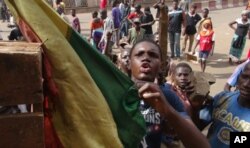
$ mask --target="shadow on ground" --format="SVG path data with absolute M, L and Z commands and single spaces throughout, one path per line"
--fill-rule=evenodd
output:
M 230 77 L 232 73 L 225 73 L 221 74 L 212 74 L 214 75 L 216 79 L 220 79 L 223 78 L 221 79 L 225 78 L 226 78 L 226 79 Z
M 222 68 L 229 67 L 233 66 L 229 64 L 228 61 L 228 54 L 214 53 L 214 54 L 213 56 L 209 56 L 209 58 L 207 62 L 207 65 L 214 68 Z

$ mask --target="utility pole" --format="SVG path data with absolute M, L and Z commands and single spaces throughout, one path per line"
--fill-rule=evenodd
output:
M 167 73 L 167 62 L 168 58 L 167 54 L 168 48 L 168 8 L 166 4 L 165 6 L 165 0 L 161 0 L 161 3 L 159 4 L 160 8 L 159 25 L 159 44 L 161 48 L 162 56 L 162 64 L 163 76 L 165 77 Z

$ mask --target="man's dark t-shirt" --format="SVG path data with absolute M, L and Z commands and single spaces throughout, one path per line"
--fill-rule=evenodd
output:
M 142 24 L 152 22 L 154 19 L 152 14 L 150 13 L 144 13 L 146 14 L 142 16 L 142 21 L 141 19 Z M 141 27 L 145 29 L 145 34 L 153 34 L 152 25 L 145 25 L 147 26 L 143 26 Z
M 138 147 L 143 148 L 145 147 L 150 148 L 160 148 L 163 131 L 162 133 L 162 125 L 164 121 L 166 122 L 166 120 L 164 120 L 161 118 L 160 113 L 159 113 L 154 109 L 148 105 L 141 101 L 140 108 L 140 110 L 145 120 L 147 129 L 147 133 L 141 141 L 140 146 Z M 184 118 L 188 118 L 188 116 L 186 112 L 182 103 L 176 94 L 165 85 L 163 85 L 162 84 L 161 89 L 166 98 L 168 102 L 176 111 L 180 113 L 180 115 L 184 117 Z
M 188 35 L 193 35 L 197 32 L 196 27 L 196 25 L 201 19 L 200 15 L 198 14 L 191 15 L 189 12 L 187 15 L 186 13 L 186 22 L 187 20 L 186 32 L 184 32 Z
M 175 9 L 177 10 L 173 10 L 169 12 L 169 26 L 168 31 L 170 32 L 177 33 L 181 33 L 181 25 L 183 21 L 183 18 L 182 13 L 183 15 L 183 10 L 180 8 Z

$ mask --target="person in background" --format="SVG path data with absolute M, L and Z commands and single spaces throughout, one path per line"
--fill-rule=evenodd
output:
M 179 63 L 171 69 L 172 71 L 171 75 L 168 76 L 168 78 L 166 86 L 168 87 L 175 92 L 180 99 L 184 106 L 188 114 L 191 118 L 192 120 L 199 129 L 201 128 L 201 124 L 199 118 L 199 112 L 201 108 L 202 110 L 203 104 L 208 104 L 209 100 L 210 97 L 208 96 L 209 92 L 209 83 L 204 79 L 197 79 L 200 77 L 195 77 L 194 73 L 190 65 L 186 63 L 180 62 L 182 63 Z M 197 87 L 202 87 L 203 89 L 202 90 Z
M 122 20 L 124 15 L 125 9 L 125 5 L 126 1 L 125 0 L 121 0 L 119 4 L 118 3 L 119 6 L 118 7 L 120 11 L 121 17 Z
M 241 18 L 237 18 L 236 20 L 229 23 L 230 28 L 232 28 L 235 32 L 231 43 L 231 47 L 229 53 L 229 62 L 230 64 L 237 63 L 240 61 L 243 51 L 245 47 L 247 37 L 247 35 L 249 39 L 250 37 L 250 30 L 249 32 L 250 26 L 250 21 L 248 18 L 248 12 L 247 10 L 243 10 L 241 14 Z M 235 27 L 234 25 L 236 24 L 237 26 Z
M 139 18 L 135 18 L 137 19 L 134 19 L 133 23 L 135 26 L 133 28 L 129 29 L 128 39 L 128 43 L 132 45 L 133 45 L 137 42 L 145 38 L 145 31 L 144 29 L 140 27 L 141 23 Z
M 143 12 L 141 10 L 141 5 L 137 4 L 135 6 L 135 12 L 130 13 L 128 17 L 128 21 L 132 24 L 132 27 L 135 26 L 134 22 L 132 21 L 136 18 L 139 18 L 140 22 L 141 20 L 142 15 L 143 17 Z
M 70 24 L 70 20 L 69 19 L 65 14 L 65 3 L 64 2 L 60 2 L 57 8 L 57 11 L 60 16 L 66 21 L 66 23 Z
M 179 7 L 186 13 L 190 12 L 189 11 L 189 0 L 181 0 L 179 3 Z
M 113 33 L 115 28 L 114 27 L 113 19 L 107 16 L 107 10 L 101 10 L 101 20 L 102 18 L 104 25 L 102 26 L 104 26 L 103 30 L 103 34 L 100 42 L 99 45 L 98 45 L 101 50 L 103 54 L 108 55 L 106 56 L 111 57 L 112 53 L 112 48 L 115 42 L 116 41 L 114 36 Z
M 150 40 L 141 40 L 132 47 L 130 51 L 129 62 L 131 73 L 131 78 L 132 80 L 138 88 L 139 96 L 142 98 L 139 108 L 144 118 L 146 123 L 147 133 L 141 141 L 139 148 L 160 148 L 161 144 L 161 138 L 163 133 L 167 130 L 173 129 L 176 133 L 176 134 L 182 141 L 185 147 L 200 148 L 208 148 L 209 146 L 207 139 L 202 134 L 194 125 L 188 116 L 184 109 L 182 104 L 177 96 L 169 89 L 160 84 L 154 83 L 157 78 L 160 71 L 161 65 L 161 50 L 159 46 L 154 42 Z
M 118 67 L 122 72 L 128 76 L 130 76 L 129 63 L 129 58 L 130 48 L 126 47 L 125 47 L 121 49 L 121 52 L 118 56 Z
M 179 1 L 175 0 L 173 2 L 173 10 L 169 11 L 168 16 L 169 14 L 169 25 L 168 29 L 170 45 L 171 53 L 171 58 L 173 58 L 177 57 L 178 60 L 180 60 L 180 41 L 182 26 L 183 28 L 183 35 L 185 35 L 186 21 L 186 19 L 184 11 L 180 8 L 178 8 L 178 2 Z
M 161 5 L 164 5 L 165 3 L 165 1 L 164 0 L 160 0 L 152 6 L 154 7 L 152 8 L 156 9 L 155 22 L 156 20 L 156 34 L 160 33 L 159 32 L 159 24 L 160 10 Z M 166 6 L 165 6 L 167 11 L 168 11 L 168 7 Z
M 224 90 L 227 91 L 231 91 L 231 88 L 234 87 L 237 89 L 238 81 L 240 75 L 245 67 L 250 61 L 250 52 L 249 52 L 247 60 L 241 64 L 236 67 L 236 68 L 230 77 L 227 81 L 227 82 L 224 87 Z
M 129 1 L 130 3 L 131 11 L 132 9 L 135 10 L 135 0 L 131 0 Z
M 144 29 L 145 29 L 145 38 L 151 39 L 152 40 L 154 39 L 152 26 L 154 23 L 155 22 L 152 13 L 151 15 L 150 7 L 145 7 L 144 10 L 144 15 L 142 17 L 141 27 Z
M 76 11 L 77 10 L 73 9 L 71 11 L 72 18 L 73 16 L 72 24 L 72 28 L 76 31 L 80 33 L 81 33 L 81 27 L 79 19 L 76 15 Z
M 195 35 L 197 31 L 196 29 L 196 25 L 201 19 L 200 15 L 196 13 L 197 6 L 196 5 L 192 5 L 189 13 L 186 14 L 186 18 L 187 24 L 185 31 L 185 35 L 182 48 L 182 52 L 185 52 L 187 43 L 187 40 L 189 40 L 188 52 L 191 52 L 192 51 L 192 47 Z
M 1 9 L 2 22 L 6 22 L 5 21 L 9 22 L 9 12 L 7 7 L 4 1 L 3 1 Z
M 22 34 L 20 30 L 18 25 L 16 25 L 16 27 L 12 30 L 11 31 L 9 36 L 8 37 L 8 38 L 10 41 L 17 40 L 15 41 L 22 40 L 23 35 Z
M 119 47 L 119 42 L 120 38 L 119 34 L 119 30 L 121 22 L 121 16 L 122 18 L 119 8 L 119 0 L 115 0 L 114 2 L 113 0 L 112 7 L 112 17 L 114 25 L 115 30 L 113 34 L 113 35 L 115 38 L 115 42 L 117 47 Z
M 199 23 L 197 32 L 199 33 L 202 29 L 203 27 L 203 22 L 208 19 L 212 22 L 211 17 L 207 16 L 209 15 L 209 9 L 208 8 L 204 8 L 202 11 L 202 18 Z M 213 26 L 212 24 L 212 28 L 213 30 Z
M 100 51 L 102 50 L 98 47 L 98 46 L 102 37 L 103 33 L 103 21 L 102 19 L 98 17 L 98 12 L 96 11 L 95 10 L 92 14 L 92 20 L 90 24 L 90 35 L 88 39 L 90 43 Z
M 214 50 L 215 40 L 215 36 L 214 32 L 212 28 L 212 23 L 210 19 L 206 19 L 202 24 L 203 24 L 203 28 L 202 29 L 197 36 L 197 42 L 194 48 L 193 53 L 194 54 L 195 54 L 195 50 L 199 43 L 199 60 L 202 72 L 205 72 L 206 64 L 207 59 L 210 53 L 211 53 L 211 55 Z
M 100 3 L 100 10 L 106 9 L 107 5 L 107 0 L 101 0 Z
M 129 1 L 128 0 L 124 0 L 124 3 L 121 3 L 119 7 L 120 11 L 122 15 L 121 29 L 121 33 L 120 36 L 123 37 L 128 35 L 129 23 L 127 19 L 128 15 L 129 15 L 131 10 L 130 9 Z

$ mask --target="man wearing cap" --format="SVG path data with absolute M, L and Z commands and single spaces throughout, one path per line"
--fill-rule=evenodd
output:
M 133 22 L 133 23 L 135 26 L 133 28 L 129 29 L 128 39 L 128 43 L 131 43 L 129 44 L 134 45 L 136 42 L 141 40 L 144 39 L 145 33 L 145 29 L 144 29 L 140 27 L 141 23 L 139 18 L 135 18 Z

